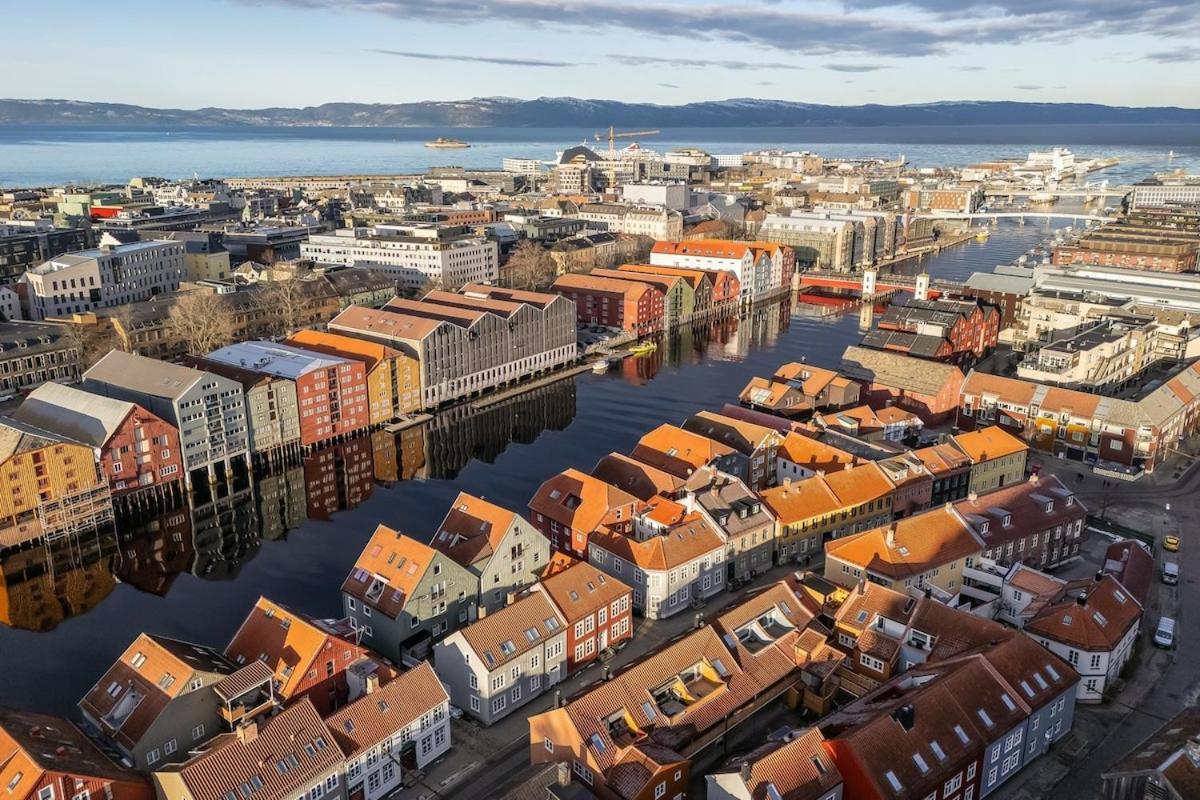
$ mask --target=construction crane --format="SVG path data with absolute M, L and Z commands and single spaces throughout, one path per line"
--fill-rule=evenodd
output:
M 610 191 L 614 190 L 616 183 L 615 165 L 616 159 L 615 140 L 619 138 L 631 138 L 656 135 L 660 133 L 658 129 L 623 132 L 616 132 L 613 126 L 610 126 L 607 133 L 608 147 L 608 184 L 606 188 Z M 603 141 L 603 134 L 597 131 L 593 136 L 597 142 Z

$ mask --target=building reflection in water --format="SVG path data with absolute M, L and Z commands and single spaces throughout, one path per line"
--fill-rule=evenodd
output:
M 186 572 L 205 580 L 230 580 L 237 576 L 242 566 L 257 554 L 263 540 L 280 540 L 309 520 L 327 521 L 337 512 L 354 508 L 370 498 L 376 487 L 409 480 L 454 480 L 471 461 L 492 463 L 512 444 L 531 444 L 545 431 L 563 431 L 576 418 L 577 400 L 575 378 L 567 378 L 505 399 L 480 401 L 444 411 L 428 422 L 393 433 L 380 430 L 306 455 L 301 459 L 232 483 L 200 488 L 187 504 L 119 519 L 113 527 L 0 553 L 0 622 L 18 628 L 43 632 L 102 603 L 119 582 L 164 597 L 178 574 Z M 748 316 L 686 327 L 662 338 L 653 354 L 623 360 L 619 373 L 626 380 L 644 384 L 662 370 L 711 359 L 740 359 L 752 348 L 771 344 L 787 327 L 790 310 L 786 302 L 756 307 Z

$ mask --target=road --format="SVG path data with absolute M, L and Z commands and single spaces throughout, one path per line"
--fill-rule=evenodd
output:
M 1173 556 L 1181 566 L 1181 583 L 1172 589 L 1159 585 L 1163 591 L 1175 591 L 1178 610 L 1177 644 L 1172 661 L 1156 685 L 1137 708 L 1127 709 L 1128 713 L 1082 761 L 1074 763 L 1066 777 L 1055 786 L 1054 796 L 1065 798 L 1099 797 L 1101 775 L 1179 711 L 1200 683 L 1200 631 L 1194 623 L 1195 608 L 1200 607 L 1200 531 L 1200 468 L 1193 468 L 1174 483 L 1159 482 L 1145 487 L 1113 480 L 1106 488 L 1100 479 L 1089 476 L 1081 483 L 1063 476 L 1093 513 L 1099 512 L 1101 498 L 1107 496 L 1110 513 L 1132 511 L 1159 539 L 1166 532 L 1178 532 L 1182 539 L 1181 550 Z M 1143 637 L 1152 637 L 1159 613 L 1148 612 L 1143 627 Z M 1072 471 L 1059 469 L 1058 474 Z

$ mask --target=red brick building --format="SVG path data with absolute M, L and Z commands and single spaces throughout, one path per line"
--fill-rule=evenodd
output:
M 1056 265 L 1089 265 L 1110 266 L 1178 273 L 1197 270 L 1200 242 L 1193 238 L 1173 238 L 1167 230 L 1158 231 L 1148 235 L 1123 234 L 1118 226 L 1112 226 L 1111 230 L 1103 228 L 1073 243 L 1058 245 L 1052 250 L 1052 263 Z
M 263 341 L 253 341 L 233 344 L 208 354 L 209 360 L 289 380 L 295 383 L 300 422 L 300 441 L 302 446 L 311 447 L 343 437 L 370 426 L 366 369 L 363 362 L 314 352 L 286 345 Z
M 152 487 L 161 487 L 183 479 L 184 471 L 178 433 L 175 427 L 137 404 L 92 394 L 75 388 L 52 382 L 43 384 L 32 392 L 12 416 L 20 421 L 92 446 L 98 454 L 101 472 L 114 495 L 127 494 Z
M 560 555 L 554 557 L 534 589 L 546 594 L 567 622 L 567 670 L 571 671 L 596 661 L 602 651 L 633 637 L 632 607 L 632 588 L 588 563 Z
M 552 287 L 553 291 L 566 297 L 576 304 L 578 322 L 620 328 L 639 337 L 658 333 L 664 329 L 665 297 L 659 289 L 647 283 L 619 280 L 580 274 L 568 274 L 558 277 Z

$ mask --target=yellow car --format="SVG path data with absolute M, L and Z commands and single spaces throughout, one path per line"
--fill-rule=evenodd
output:
M 1178 536 L 1174 535 L 1166 535 L 1163 540 L 1163 549 L 1167 551 L 1174 552 L 1178 551 L 1180 548 L 1180 540 Z

